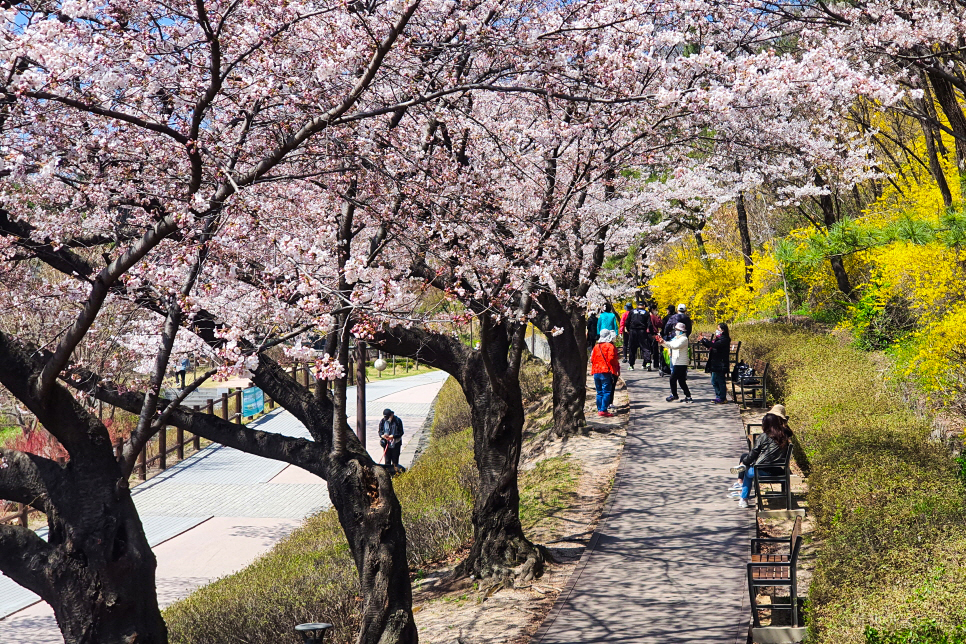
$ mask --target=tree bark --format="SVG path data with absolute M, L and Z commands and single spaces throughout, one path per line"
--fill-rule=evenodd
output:
M 41 397 L 40 376 L 44 367 L 35 348 L 23 346 L 0 332 L 0 381 L 66 447 L 71 459 L 63 466 L 47 459 L 10 450 L 0 450 L 10 466 L 0 470 L 0 497 L 27 504 L 47 514 L 49 533 L 47 544 L 25 527 L 0 525 L 0 570 L 50 604 L 66 644 L 164 644 L 167 640 L 166 628 L 158 609 L 155 582 L 156 560 L 149 546 L 105 427 L 74 400 L 64 387 L 54 382 Z
M 374 340 L 383 350 L 396 355 L 418 358 L 428 365 L 444 370 L 458 381 L 470 406 L 474 441 L 474 455 L 480 479 L 473 510 L 474 540 L 468 557 L 457 567 L 457 574 L 485 578 L 505 579 L 512 577 L 528 580 L 542 573 L 547 557 L 545 550 L 529 541 L 524 534 L 519 517 L 518 471 L 524 421 L 523 401 L 518 372 L 512 367 L 510 331 L 506 323 L 487 322 L 485 314 L 481 319 L 481 341 L 479 350 L 471 350 L 452 337 L 416 329 L 393 327 L 381 330 Z
M 839 289 L 850 300 L 854 299 L 854 292 L 841 255 L 834 255 L 829 257 L 829 262 Z M 819 199 L 820 205 L 823 215 L 823 222 L 826 230 L 829 230 L 838 220 L 835 209 L 835 205 L 831 194 L 822 194 Z M 816 185 L 825 188 L 826 184 L 820 174 L 815 171 Z
M 936 99 L 947 118 L 950 128 L 953 132 L 956 152 L 957 168 L 960 179 L 960 197 L 966 196 L 966 120 L 955 93 L 955 89 L 949 81 L 936 74 L 927 72 Z
M 546 335 L 550 351 L 550 358 L 552 370 L 553 412 L 554 421 L 553 434 L 561 438 L 573 436 L 584 430 L 586 426 L 584 411 L 586 400 L 587 362 L 586 323 L 583 307 L 573 305 L 568 307 L 559 301 L 553 293 L 545 290 L 535 297 L 540 309 L 532 322 Z M 564 330 L 558 335 L 552 334 L 555 327 Z
M 741 243 L 743 261 L 745 266 L 744 277 L 745 284 L 750 286 L 753 272 L 752 250 L 745 200 L 743 191 L 739 193 L 736 199 L 737 222 Z
M 936 144 L 935 130 L 926 120 L 920 121 L 926 144 L 928 160 L 931 173 L 941 193 L 945 207 L 950 208 L 953 203 L 952 194 L 945 176 L 939 157 Z M 922 111 L 928 113 L 925 100 L 918 100 L 919 106 Z

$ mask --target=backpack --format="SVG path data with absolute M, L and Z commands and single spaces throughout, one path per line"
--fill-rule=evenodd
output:
M 756 377 L 755 370 L 743 361 L 740 361 L 735 367 L 732 373 L 732 380 L 741 385 L 750 385 L 759 384 L 760 380 Z

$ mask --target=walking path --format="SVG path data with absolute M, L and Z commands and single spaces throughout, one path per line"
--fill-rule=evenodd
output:
M 213 444 L 133 489 L 132 494 L 148 539 L 158 559 L 157 585 L 160 604 L 165 606 L 189 594 L 193 589 L 245 567 L 300 524 L 302 519 L 331 505 L 323 480 L 299 468 Z M 377 428 L 384 408 L 392 408 L 404 424 L 405 433 L 400 464 L 410 465 L 433 401 L 447 376 L 439 371 L 408 377 L 367 383 L 367 449 L 375 461 L 381 458 Z M 63 641 L 53 617 L 52 609 L 35 595 L 0 574 L 0 644 L 55 644 Z M 310 438 L 306 429 L 289 413 L 278 410 L 249 425 L 259 429 L 291 436 Z M 356 387 L 349 387 L 347 416 L 351 427 L 355 425 Z
M 747 639 L 749 614 L 745 569 L 750 537 L 754 536 L 755 515 L 753 509 L 739 509 L 727 493 L 733 479 L 728 470 L 745 447 L 738 413 L 735 405 L 712 405 L 713 391 L 706 374 L 691 372 L 688 377 L 695 403 L 665 402 L 669 380 L 641 370 L 623 373 L 630 391 L 630 417 L 624 451 L 607 512 L 564 592 L 532 642 L 543 644 L 627 643 L 642 644 L 743 644 Z

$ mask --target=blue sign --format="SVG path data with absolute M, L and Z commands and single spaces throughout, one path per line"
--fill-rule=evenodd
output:
M 262 412 L 264 409 L 264 395 L 262 390 L 257 387 L 253 387 L 242 390 L 242 417 L 250 417 Z

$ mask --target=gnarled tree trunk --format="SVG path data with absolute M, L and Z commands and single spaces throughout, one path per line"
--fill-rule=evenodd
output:
M 474 351 L 449 336 L 416 329 L 393 327 L 378 333 L 374 343 L 389 353 L 416 358 L 451 375 L 460 383 L 470 407 L 474 440 L 474 455 L 480 479 L 473 512 L 474 540 L 470 553 L 458 568 L 458 573 L 483 578 L 516 578 L 529 579 L 542 573 L 547 556 L 544 550 L 530 542 L 524 534 L 519 517 L 518 471 L 524 421 L 523 399 L 519 379 L 519 350 L 511 347 L 509 330 L 504 323 L 482 323 L 480 349 Z
M 34 592 L 52 606 L 61 633 L 68 644 L 165 644 L 168 635 L 158 607 L 155 585 L 156 560 L 150 548 L 105 427 L 91 415 L 60 385 L 54 382 L 46 396 L 39 396 L 39 377 L 43 367 L 35 348 L 22 346 L 0 333 L 0 382 L 37 417 L 41 424 L 59 439 L 71 458 L 64 466 L 49 459 L 12 450 L 0 450 L 8 466 L 0 470 L 0 498 L 25 503 L 47 514 L 49 533 L 46 543 L 25 526 L 0 525 L 0 569 L 17 583 Z
M 575 305 L 565 306 L 551 292 L 543 291 L 536 298 L 540 308 L 533 322 L 546 335 L 549 347 L 552 371 L 554 434 L 559 437 L 574 436 L 586 427 L 584 411 L 586 400 L 587 362 L 586 325 L 583 308 Z M 553 328 L 563 329 L 561 333 L 554 335 Z

